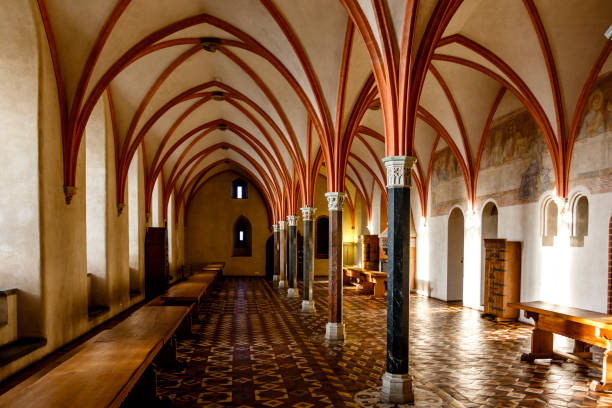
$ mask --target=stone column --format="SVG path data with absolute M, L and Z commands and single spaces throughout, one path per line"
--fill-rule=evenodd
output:
M 278 224 L 273 224 L 274 254 L 274 267 L 273 282 L 277 283 L 279 279 L 280 273 L 280 261 L 279 256 L 280 258 L 279 247 L 279 228 Z
M 409 311 L 410 289 L 410 195 L 411 167 L 417 159 L 407 156 L 394 156 L 383 159 L 387 172 L 388 214 L 388 237 L 387 244 L 388 248 L 387 309 L 387 342 L 386 371 L 382 378 L 381 401 L 388 403 L 402 404 L 413 402 L 412 380 L 409 374 Z
M 283 288 L 287 287 L 287 254 L 285 221 L 279 221 L 279 280 L 278 287 Z
M 287 267 L 288 285 L 289 289 L 287 294 L 289 298 L 299 297 L 299 292 L 297 286 L 297 223 L 300 217 L 296 215 L 287 216 L 288 226 L 288 248 Z
M 313 221 L 316 208 L 310 207 L 301 208 L 303 221 L 304 246 L 303 275 L 303 291 L 302 312 L 311 313 L 315 311 L 315 305 L 313 297 L 314 265 L 314 223 Z
M 326 331 L 325 338 L 329 340 L 343 340 L 345 337 L 345 326 L 342 320 L 343 277 L 342 266 L 343 246 L 342 229 L 343 225 L 342 220 L 343 205 L 345 197 L 345 193 L 341 192 L 329 192 L 325 194 L 328 201 L 329 217 L 329 282 L 328 286 L 329 290 L 328 299 L 328 322 L 326 326 Z

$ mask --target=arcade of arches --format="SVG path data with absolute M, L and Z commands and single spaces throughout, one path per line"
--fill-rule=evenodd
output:
M 612 388 L 611 314 L 612 274 L 612 70 L 612 3 L 608 0 L 93 0 L 3 0 L 0 4 L 0 179 L 3 188 L 0 203 L 0 358 L 1 406 L 25 387 L 43 400 L 52 374 L 82 353 L 89 339 L 159 302 L 163 294 L 210 264 L 223 264 L 222 272 L 194 307 L 191 334 L 176 341 L 179 364 L 167 366 L 149 361 L 136 372 L 157 374 L 157 400 L 169 406 L 374 406 L 385 403 L 413 403 L 424 406 L 595 406 L 611 402 L 605 391 Z M 524 303 L 537 301 L 547 312 L 526 311 Z M 581 335 L 558 328 L 579 325 Z M 154 238 L 161 260 L 156 270 Z

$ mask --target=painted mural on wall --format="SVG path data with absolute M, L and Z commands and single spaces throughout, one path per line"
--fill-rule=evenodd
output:
M 449 147 L 445 147 L 435 153 L 434 159 L 432 165 L 431 185 L 432 187 L 432 215 L 441 215 L 447 212 L 455 205 L 463 203 L 466 198 L 465 185 L 461 169 L 457 160 Z
M 547 145 L 540 131 L 532 117 L 526 110 L 522 109 L 496 119 L 492 124 L 487 135 L 481 159 L 478 184 L 477 197 L 478 202 L 494 197 L 500 206 L 522 204 L 537 201 L 544 192 L 554 188 L 554 175 L 552 162 Z
M 570 188 L 576 185 L 586 186 L 593 193 L 612 192 L 612 72 L 601 77 L 596 83 L 588 98 L 583 114 L 581 123 L 574 146 L 570 171 Z
M 530 114 L 526 110 L 522 109 L 496 119 L 492 124 L 485 141 L 481 159 L 477 191 L 477 202 L 481 203 L 493 197 L 500 206 L 521 204 L 538 201 L 542 193 L 554 188 L 554 176 L 551 159 L 545 141 Z M 465 203 L 465 184 L 459 167 L 449 148 L 445 148 L 435 154 L 432 173 L 432 216 L 448 214 L 453 205 Z

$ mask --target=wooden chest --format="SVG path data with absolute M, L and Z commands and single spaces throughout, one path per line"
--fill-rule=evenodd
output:
M 498 320 L 514 320 L 518 318 L 519 310 L 508 307 L 508 303 L 520 302 L 521 260 L 521 242 L 513 241 L 508 241 L 504 239 L 484 239 L 485 252 L 485 281 L 484 314 L 495 317 Z

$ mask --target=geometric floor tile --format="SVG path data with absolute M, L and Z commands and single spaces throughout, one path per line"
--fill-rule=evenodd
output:
M 324 338 L 327 315 L 327 281 L 315 281 L 314 293 L 317 310 L 314 315 L 301 313 L 301 298 L 287 298 L 287 290 L 274 288 L 271 283 L 259 278 L 223 278 L 218 286 L 200 305 L 201 323 L 193 326 L 194 337 L 179 341 L 177 349 L 180 365 L 158 371 L 158 393 L 171 401 L 175 407 L 284 407 L 307 408 L 332 407 L 387 407 L 378 401 L 381 378 L 385 371 L 386 319 L 386 299 L 361 295 L 352 287 L 344 288 L 343 313 L 347 338 L 343 343 L 329 343 Z M 570 362 L 537 361 L 533 364 L 520 361 L 520 353 L 528 351 L 531 327 L 518 323 L 497 323 L 481 318 L 478 311 L 420 296 L 410 296 L 410 363 L 416 406 L 439 407 L 571 407 L 612 406 L 612 395 L 588 391 L 588 383 L 602 374 L 598 371 Z M 571 351 L 572 341 L 555 336 L 555 348 Z M 596 351 L 597 358 L 601 358 L 601 351 Z

